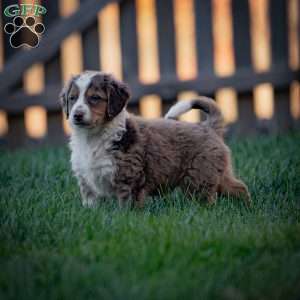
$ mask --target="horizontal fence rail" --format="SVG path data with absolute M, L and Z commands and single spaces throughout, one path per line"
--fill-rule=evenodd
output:
M 23 145 L 40 144 L 57 144 L 65 140 L 67 131 L 58 102 L 58 95 L 64 82 L 74 73 L 87 69 L 110 71 L 129 83 L 132 93 L 130 108 L 133 112 L 141 113 L 148 117 L 161 115 L 186 91 L 215 97 L 220 105 L 230 126 L 229 133 L 239 135 L 258 131 L 267 132 L 276 132 L 298 127 L 300 115 L 299 68 L 300 0 L 257 1 L 253 0 L 127 0 L 120 1 L 97 0 L 40 1 L 48 10 L 41 20 L 46 29 L 37 48 L 30 49 L 12 48 L 9 43 L 9 36 L 3 30 L 4 25 L 13 20 L 2 13 L 1 24 L 1 42 L 2 64 L 0 76 L 0 127 L 8 127 L 0 131 L 0 145 L 15 147 Z M 26 112 L 33 107 L 41 107 L 46 114 L 45 121 L 46 134 L 37 137 L 28 135 L 26 124 L 37 129 L 42 126 L 38 119 L 26 120 Z M 265 45 L 256 53 L 257 47 L 262 45 L 255 40 L 255 26 L 256 18 L 261 18 L 266 28 L 264 33 Z M 2 10 L 15 2 L 9 0 L 2 0 Z M 267 53 L 265 61 L 260 58 L 261 53 Z M 266 13 L 254 16 L 254 12 L 262 12 Z M 224 94 L 228 95 L 224 101 L 220 98 Z M 262 108 L 269 103 L 269 108 Z

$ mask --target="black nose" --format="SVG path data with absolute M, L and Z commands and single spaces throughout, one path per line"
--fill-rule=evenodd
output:
M 77 113 L 76 111 L 73 117 L 75 122 L 79 123 L 83 121 L 83 116 L 84 116 L 83 112 L 78 111 Z

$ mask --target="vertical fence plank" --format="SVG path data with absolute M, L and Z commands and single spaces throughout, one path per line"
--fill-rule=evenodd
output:
M 131 86 L 139 81 L 138 76 L 138 49 L 137 38 L 136 5 L 135 0 L 125 0 L 120 3 L 120 29 L 122 65 L 122 76 L 125 81 L 129 83 L 129 86 Z M 138 113 L 138 106 L 131 106 L 129 110 L 133 113 Z
M 5 139 L 8 147 L 14 148 L 25 144 L 29 140 L 26 134 L 24 118 L 24 113 L 16 114 L 10 114 L 9 111 L 7 115 L 8 121 L 8 133 Z M 9 60 L 13 59 L 14 55 L 18 52 L 21 51 L 20 48 L 13 48 L 10 44 L 10 35 L 3 31 L 4 45 L 4 63 Z M 13 22 L 13 18 L 8 17 L 4 15 L 4 9 L 10 5 L 15 4 L 15 1 L 11 0 L 2 0 L 2 10 L 3 30 L 5 25 L 5 24 Z M 21 79 L 17 84 L 12 87 L 10 91 L 13 92 L 22 88 L 23 86 Z M 2 101 L 9 101 L 7 98 Z
M 174 19 L 174 9 L 173 0 L 156 0 L 157 23 L 158 37 L 159 62 L 160 70 L 160 76 L 161 80 L 172 80 L 176 75 L 176 61 L 175 42 Z M 171 90 L 166 89 L 161 91 L 161 96 L 163 101 L 162 114 L 164 114 L 176 100 L 176 94 Z
M 4 144 L 9 148 L 13 149 L 24 146 L 29 141 L 28 137 L 26 133 L 25 126 L 24 113 L 20 114 L 14 114 L 8 113 L 7 117 L 8 121 L 8 134 L 5 138 Z
M 3 46 L 5 60 L 11 59 L 19 50 L 20 52 L 20 48 L 13 48 L 10 44 L 10 35 L 4 32 L 4 27 L 7 23 L 11 23 L 13 22 L 13 18 L 12 17 L 8 17 L 5 15 L 4 14 L 4 10 L 7 6 L 11 5 L 16 4 L 16 1 L 12 0 L 2 0 L 2 12 L 1 10 L 3 24 L 3 28 L 1 28 L 4 41 L 4 48 Z
M 284 132 L 287 130 L 291 129 L 293 126 L 293 121 L 290 109 L 290 89 L 288 85 L 287 87 L 277 88 L 274 89 L 274 95 L 275 99 L 274 106 L 274 119 L 276 126 L 277 133 L 278 132 Z
M 270 12 L 271 34 L 272 62 L 272 70 L 276 70 L 278 68 L 288 68 L 289 63 L 288 38 L 288 12 L 287 8 L 288 2 L 285 0 L 278 0 L 276 1 L 270 1 Z M 274 120 L 276 124 L 278 131 L 283 131 L 292 127 L 292 119 L 291 115 L 289 102 L 290 96 L 290 90 L 289 85 L 285 87 L 275 88 L 274 91 L 275 100 L 274 105 Z
M 250 18 L 249 5 L 248 0 L 232 0 L 232 10 L 233 26 L 234 46 L 234 50 L 236 69 L 236 73 L 243 69 L 247 69 L 250 71 L 252 70 L 251 55 L 250 32 Z M 239 126 L 237 129 L 239 135 L 240 134 L 248 133 L 250 134 L 254 132 L 256 119 L 255 121 L 254 108 L 253 93 L 254 92 L 250 91 L 246 93 L 238 93 L 238 117 L 240 121 Z
M 209 76 L 213 76 L 214 72 L 214 62 L 213 33 L 213 29 L 212 6 L 212 0 L 195 0 L 195 11 L 196 37 L 197 57 L 198 77 L 204 75 Z M 204 112 L 199 112 L 201 116 L 201 120 L 205 118 Z M 212 94 L 208 96 L 213 96 Z
M 160 0 L 156 0 L 157 23 L 158 37 L 159 58 L 160 72 L 162 79 L 174 76 L 176 73 L 176 59 L 175 46 L 174 27 L 173 0 L 166 0 L 162 1 Z
M 234 47 L 235 61 L 237 69 L 246 67 L 251 69 L 251 55 L 250 32 L 250 16 L 248 0 L 232 0 L 232 13 L 233 19 L 234 41 Z
M 214 71 L 213 53 L 213 37 L 212 26 L 213 22 L 212 17 L 212 0 L 195 0 L 195 5 L 196 27 L 196 39 L 197 51 L 198 73 L 203 74 L 212 75 Z
M 121 41 L 122 63 L 123 77 L 129 84 L 138 82 L 138 66 L 137 39 L 136 16 L 136 6 L 134 0 L 126 0 L 121 2 L 120 7 L 120 25 Z
M 93 70 L 98 70 L 100 69 L 99 50 L 99 42 L 98 23 L 96 18 L 95 22 L 85 30 L 82 33 L 83 55 L 83 65 L 84 69 Z
M 61 72 L 60 56 L 60 52 L 58 50 L 58 53 L 51 59 L 44 64 L 45 72 L 45 84 L 48 85 L 52 85 L 61 84 L 62 79 Z M 49 5 L 49 2 L 43 1 L 43 6 L 44 4 L 47 10 L 47 14 L 43 16 L 43 22 L 45 26 L 45 33 L 43 34 L 47 34 L 47 32 L 53 23 L 54 24 L 59 18 L 59 9 L 58 0 L 53 0 L 55 1 L 51 1 L 51 5 Z
M 97 17 L 94 22 L 87 28 L 82 32 L 82 36 L 83 56 L 83 68 L 86 70 L 98 70 L 100 69 L 99 48 L 99 39 L 98 26 L 98 22 Z M 88 0 L 80 0 L 80 3 L 84 3 Z
M 65 137 L 62 126 L 62 115 L 61 111 L 47 111 L 47 143 L 56 144 L 61 144 L 65 139 Z M 45 74 L 45 87 L 57 86 L 61 85 L 62 81 L 62 76 L 60 55 L 60 51 L 58 51 L 55 56 L 48 61 L 44 64 Z M 51 5 L 48 1 L 44 1 L 43 4 L 47 8 L 47 12 L 44 17 L 43 22 L 47 31 L 51 26 L 53 24 L 60 18 L 59 13 L 59 0 L 55 0 L 51 1 Z M 58 95 L 57 94 L 57 99 L 52 100 L 58 102 Z M 47 34 L 47 32 L 44 33 Z
M 287 2 L 289 1 L 283 0 L 277 0 L 275 1 L 269 1 L 270 21 L 271 28 L 272 60 L 272 68 L 280 66 L 284 67 L 288 66 L 288 29 Z
M 298 44 L 298 54 L 299 58 L 298 62 L 298 69 L 300 69 L 300 11 L 299 13 L 300 7 L 300 0 L 297 1 L 298 15 L 298 40 L 297 38 Z M 297 81 L 298 87 L 296 94 L 297 92 L 298 97 L 297 101 L 299 101 L 300 103 L 300 79 L 298 79 Z M 300 129 L 300 118 L 298 118 L 295 122 L 294 120 L 295 127 L 296 129 Z

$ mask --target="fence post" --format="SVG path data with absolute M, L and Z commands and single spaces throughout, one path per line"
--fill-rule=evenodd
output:
M 47 110 L 47 143 L 52 144 L 61 144 L 66 139 L 62 127 L 62 115 L 61 111 L 51 111 Z M 62 75 L 60 53 L 60 49 L 56 54 L 56 55 L 44 64 L 45 74 L 45 89 L 46 89 L 52 86 L 61 86 L 62 80 Z M 59 5 L 58 0 L 53 0 L 49 6 L 46 6 L 47 12 L 45 16 L 43 21 L 45 25 L 46 30 L 60 18 L 59 11 Z M 57 94 L 57 98 L 52 100 L 58 103 L 59 99 Z
M 175 41 L 174 11 L 174 6 L 172 0 L 156 0 L 157 25 L 158 37 L 159 62 L 160 70 L 160 76 L 161 80 L 168 81 L 174 79 L 176 75 L 176 64 Z M 167 89 L 162 89 L 160 92 L 163 101 L 162 104 L 162 114 L 163 116 L 176 101 L 176 95 L 173 90 Z
M 135 1 L 129 0 L 125 0 L 120 3 L 120 31 L 121 45 L 122 67 L 123 79 L 131 86 L 135 84 L 138 80 L 138 56 L 137 31 L 136 10 L 136 6 Z M 133 113 L 138 113 L 138 106 L 132 105 L 129 110 Z
M 237 74 L 241 70 L 247 69 L 251 73 L 253 70 L 251 59 L 251 50 L 250 27 L 250 18 L 249 5 L 248 0 L 232 0 L 232 10 L 233 26 L 234 46 L 234 50 L 236 69 Z M 255 129 L 256 119 L 254 114 L 254 110 L 253 91 L 249 91 L 245 92 L 238 92 L 238 115 L 239 121 L 237 130 L 237 134 L 241 135 L 244 134 L 252 134 Z
M 213 39 L 212 26 L 213 22 L 212 17 L 212 0 L 195 0 L 195 6 L 196 28 L 196 35 L 197 55 L 198 71 L 200 74 L 213 75 L 214 73 L 213 50 L 214 52 L 213 45 Z
M 121 2 L 120 7 L 120 24 L 121 42 L 122 62 L 123 74 L 124 80 L 131 84 L 131 82 L 136 82 L 138 79 L 138 54 L 137 39 L 136 16 L 136 10 L 135 1 L 127 0 Z
M 5 144 L 10 148 L 15 148 L 24 145 L 28 141 L 28 137 L 25 129 L 24 112 L 20 113 L 13 113 L 7 112 L 8 128 L 8 132 L 5 138 Z M 13 48 L 10 44 L 10 36 L 3 31 L 4 27 L 6 23 L 11 23 L 13 19 L 8 17 L 4 15 L 4 8 L 10 5 L 15 4 L 15 1 L 11 0 L 2 0 L 2 22 L 3 26 L 0 30 L 2 30 L 2 34 L 4 42 L 4 62 L 9 61 L 7 60 L 13 59 L 14 55 L 18 52 L 20 48 Z M 22 89 L 23 85 L 21 80 L 9 90 L 11 91 L 16 91 Z M 10 101 L 8 99 L 2 101 Z
M 201 77 L 202 75 L 209 76 L 214 76 L 214 58 L 213 35 L 213 30 L 212 7 L 212 0 L 195 0 L 195 13 L 196 35 L 196 40 L 198 72 L 198 77 Z M 205 114 L 200 110 L 201 120 L 205 119 Z M 201 89 L 200 85 L 198 89 Z M 212 94 L 207 96 L 213 96 Z
M 100 61 L 99 56 L 100 42 L 98 30 L 98 19 L 96 18 L 94 22 L 87 28 L 82 32 L 83 57 L 83 64 L 84 70 L 100 70 Z M 88 1 L 86 0 L 80 0 L 81 3 Z
M 100 70 L 99 49 L 99 41 L 98 26 L 97 19 L 94 23 L 85 30 L 82 33 L 83 56 L 83 64 L 84 70 Z
M 278 0 L 276 1 L 270 1 L 270 10 L 271 39 L 272 53 L 272 65 L 271 70 L 275 72 L 281 69 L 289 69 L 288 59 L 289 61 L 288 42 L 288 29 L 287 4 L 288 4 L 286 0 Z M 274 119 L 276 126 L 277 131 L 281 132 L 291 128 L 292 126 L 292 120 L 289 103 L 290 99 L 290 89 L 289 85 L 282 87 L 278 87 L 274 86 Z

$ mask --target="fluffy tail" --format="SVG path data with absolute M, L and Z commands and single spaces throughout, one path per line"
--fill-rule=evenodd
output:
M 170 108 L 170 109 L 167 113 L 164 118 L 167 119 L 174 119 L 186 112 L 192 109 L 200 109 L 204 111 L 208 116 L 206 121 L 207 125 L 214 129 L 218 135 L 223 136 L 224 130 L 224 121 L 220 110 L 213 99 L 201 96 L 197 99 L 186 101 L 180 101 Z

